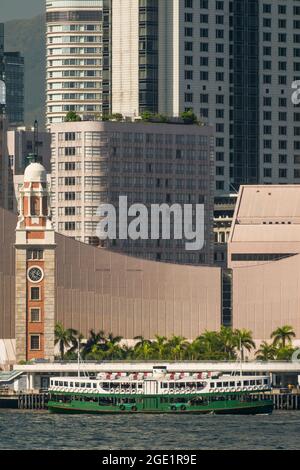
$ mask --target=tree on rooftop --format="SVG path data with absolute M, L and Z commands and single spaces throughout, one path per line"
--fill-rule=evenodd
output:
M 192 110 L 190 110 L 182 112 L 180 116 L 184 123 L 189 124 L 198 124 L 198 119 L 196 115 Z
M 73 111 L 69 111 L 66 116 L 65 121 L 68 122 L 77 122 L 81 121 L 81 117 L 75 112 Z

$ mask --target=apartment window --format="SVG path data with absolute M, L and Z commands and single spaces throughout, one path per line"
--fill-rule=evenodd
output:
M 279 164 L 287 164 L 287 155 L 285 154 L 280 154 L 279 157 Z
M 65 225 L 64 230 L 67 231 L 75 231 L 76 227 L 75 222 L 66 222 Z
M 189 22 L 192 23 L 193 21 L 193 13 L 185 13 L 185 22 Z
M 264 177 L 267 178 L 271 178 L 272 176 L 272 169 L 270 168 L 264 168 Z
M 200 80 L 204 81 L 208 81 L 209 77 L 209 75 L 208 71 L 200 71 Z
M 267 13 L 269 14 L 271 13 L 272 5 L 270 4 L 263 4 L 263 13 Z
M 193 8 L 193 0 L 185 0 L 185 8 Z
M 209 44 L 206 42 L 201 42 L 200 45 L 200 51 L 203 52 L 209 52 Z
M 193 37 L 193 28 L 185 28 L 185 37 Z
M 193 80 L 193 71 L 191 70 L 186 70 L 185 73 L 185 79 L 188 80 Z
M 38 308 L 31 308 L 30 311 L 30 321 L 33 323 L 37 323 L 41 321 L 40 309 Z
M 193 51 L 193 42 L 190 42 L 186 41 L 185 44 L 185 51 Z
M 287 176 L 287 170 L 285 169 L 279 169 L 279 178 L 286 178 Z
M 200 14 L 200 23 L 208 23 L 208 15 L 206 14 Z
M 40 288 L 38 287 L 31 287 L 30 292 L 30 299 L 34 301 L 35 300 L 40 300 Z
M 40 335 L 31 335 L 30 338 L 30 350 L 33 351 L 39 351 L 40 349 Z
M 185 56 L 185 65 L 193 66 L 193 56 Z

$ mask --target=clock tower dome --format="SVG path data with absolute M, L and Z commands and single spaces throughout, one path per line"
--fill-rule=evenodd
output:
M 24 182 L 20 191 L 19 204 L 19 214 L 16 232 L 16 328 L 16 354 L 18 362 L 22 360 L 45 359 L 52 360 L 54 356 L 55 301 L 55 235 L 50 216 L 49 195 L 47 185 L 47 175 L 44 167 L 33 158 L 31 163 L 27 167 L 24 174 Z

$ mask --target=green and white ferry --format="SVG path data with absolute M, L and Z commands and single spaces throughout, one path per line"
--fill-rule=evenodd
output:
M 227 375 L 219 373 L 168 373 L 167 367 L 154 367 L 152 373 L 100 373 L 95 378 L 79 377 L 53 377 L 50 381 L 48 408 L 50 412 L 59 413 L 88 413 L 92 414 L 111 413 L 175 413 L 224 414 L 270 414 L 273 410 L 273 402 L 270 398 L 271 384 L 269 376 L 237 375 Z

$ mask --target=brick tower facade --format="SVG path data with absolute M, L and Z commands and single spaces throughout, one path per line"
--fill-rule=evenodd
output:
M 54 356 L 55 299 L 55 235 L 50 218 L 49 197 L 47 186 L 47 176 L 44 168 L 41 164 L 34 162 L 25 169 L 23 186 L 20 191 L 18 224 L 16 230 L 16 351 L 17 361 L 29 361 L 35 359 L 45 359 L 52 360 Z

